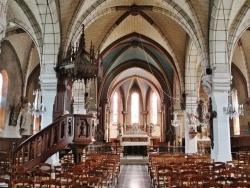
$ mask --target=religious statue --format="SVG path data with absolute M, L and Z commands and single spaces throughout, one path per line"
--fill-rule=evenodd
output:
M 206 107 L 203 100 L 199 100 L 197 110 L 198 119 L 200 123 L 204 123 L 205 119 L 205 113 Z
M 121 135 L 122 131 L 122 127 L 120 123 L 119 122 L 117 126 L 118 134 Z
M 137 134 L 139 130 L 138 125 L 137 123 L 134 123 L 132 129 L 133 129 L 133 133 L 136 134 Z
M 86 126 L 85 121 L 82 121 L 79 127 L 80 128 L 80 132 L 79 137 L 84 136 L 86 136 Z
M 201 123 L 202 125 L 205 121 L 205 115 L 206 107 L 203 100 L 199 100 L 198 105 L 196 110 L 197 112 L 197 116 L 198 116 L 197 118 L 200 124 L 197 126 L 197 130 L 200 134 L 202 131 Z
M 150 123 L 149 130 L 150 136 L 151 136 L 154 129 L 154 124 L 152 123 Z

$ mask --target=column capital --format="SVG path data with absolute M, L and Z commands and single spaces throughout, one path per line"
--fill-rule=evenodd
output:
M 231 78 L 230 69 L 229 65 L 225 65 L 219 64 L 214 67 L 213 66 L 212 73 L 213 71 L 212 78 L 212 84 L 213 82 L 212 89 L 214 91 L 226 91 L 230 90 Z
M 57 78 L 55 72 L 51 72 L 45 73 L 46 72 L 42 73 L 41 73 L 39 78 L 41 87 L 42 90 L 51 91 L 56 91 L 57 89 Z

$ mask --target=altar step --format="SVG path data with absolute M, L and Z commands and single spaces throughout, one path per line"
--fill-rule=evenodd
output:
M 123 165 L 144 165 L 148 164 L 149 160 L 148 161 L 148 157 L 138 156 L 129 155 L 127 156 L 123 156 L 120 160 L 120 164 Z

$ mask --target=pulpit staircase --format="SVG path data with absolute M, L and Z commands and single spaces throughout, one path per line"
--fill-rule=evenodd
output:
M 17 164 L 22 165 L 28 168 L 32 168 L 38 164 L 45 161 L 54 154 L 68 147 L 72 148 L 74 155 L 77 156 L 77 151 L 87 146 L 94 141 L 94 135 L 96 127 L 95 128 L 96 117 L 92 115 L 83 115 L 75 114 L 69 115 L 69 114 L 61 117 L 57 119 L 57 120 L 29 138 L 19 145 L 13 152 L 13 164 Z

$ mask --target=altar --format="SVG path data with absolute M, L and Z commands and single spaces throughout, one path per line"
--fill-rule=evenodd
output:
M 147 132 L 142 129 L 138 127 L 136 128 L 138 129 L 131 129 L 128 131 L 128 129 L 124 129 L 127 130 L 127 131 L 122 132 L 124 133 L 120 135 L 120 142 L 124 149 L 124 155 L 138 155 L 147 156 L 147 148 L 149 145 L 150 141 L 150 137 L 149 137 Z
M 136 134 L 123 134 L 121 138 L 121 145 L 124 146 L 148 146 L 149 144 L 149 136 L 146 134 L 140 134 L 142 135 Z

